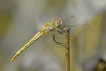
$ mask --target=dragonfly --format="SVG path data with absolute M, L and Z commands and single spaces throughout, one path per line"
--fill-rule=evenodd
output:
M 68 18 L 64 18 L 66 19 L 56 19 L 52 22 L 46 22 L 39 32 L 36 33 L 31 39 L 32 40 L 28 40 L 30 41 L 26 43 L 22 48 L 18 50 L 12 58 L 11 61 L 12 62 L 26 49 L 32 44 L 43 36 L 47 34 L 54 36 L 53 37 L 53 41 L 57 44 L 61 45 L 61 46 L 65 47 L 64 43 L 57 42 L 55 37 L 55 33 L 53 33 L 55 31 L 61 35 L 63 35 L 64 34 L 66 29 L 65 28 L 66 24 L 63 24 L 67 22 L 68 21 L 63 21 Z M 70 25 L 74 25 L 76 24 L 72 24 Z M 62 37 L 62 38 L 64 37 L 60 36 L 58 37 Z M 67 20 L 70 21 L 70 20 L 71 19 Z M 75 42 L 74 39 L 73 41 Z M 72 40 L 71 38 L 70 40 Z M 73 28 L 72 27 L 72 29 L 73 29 Z M 51 33 L 52 32 L 52 35 Z

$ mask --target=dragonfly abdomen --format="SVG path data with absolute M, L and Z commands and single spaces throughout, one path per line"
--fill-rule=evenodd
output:
M 43 32 L 40 32 L 36 33 L 34 37 L 27 43 L 18 51 L 16 53 L 12 58 L 11 61 L 13 62 L 21 53 L 33 43 L 40 38 L 43 34 Z

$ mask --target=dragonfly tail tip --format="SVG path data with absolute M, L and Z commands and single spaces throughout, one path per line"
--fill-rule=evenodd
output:
M 12 58 L 11 61 L 12 62 L 15 60 Z
M 12 63 L 15 59 L 15 57 L 12 57 L 11 61 Z

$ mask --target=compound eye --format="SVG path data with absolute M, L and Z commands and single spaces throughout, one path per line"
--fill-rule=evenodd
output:
M 60 18 L 60 22 L 62 25 L 62 20 Z
M 60 21 L 61 23 L 62 25 L 62 21 Z

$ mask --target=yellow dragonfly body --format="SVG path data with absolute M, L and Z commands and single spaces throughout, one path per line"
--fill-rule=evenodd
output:
M 60 30 L 60 27 L 62 23 L 62 20 L 60 19 L 55 19 L 53 22 L 49 22 L 45 23 L 43 27 L 42 26 L 41 31 L 37 32 L 32 39 L 28 42 L 18 51 L 16 53 L 12 58 L 11 61 L 13 62 L 21 53 L 33 43 L 45 34 L 46 34 L 54 30 Z

